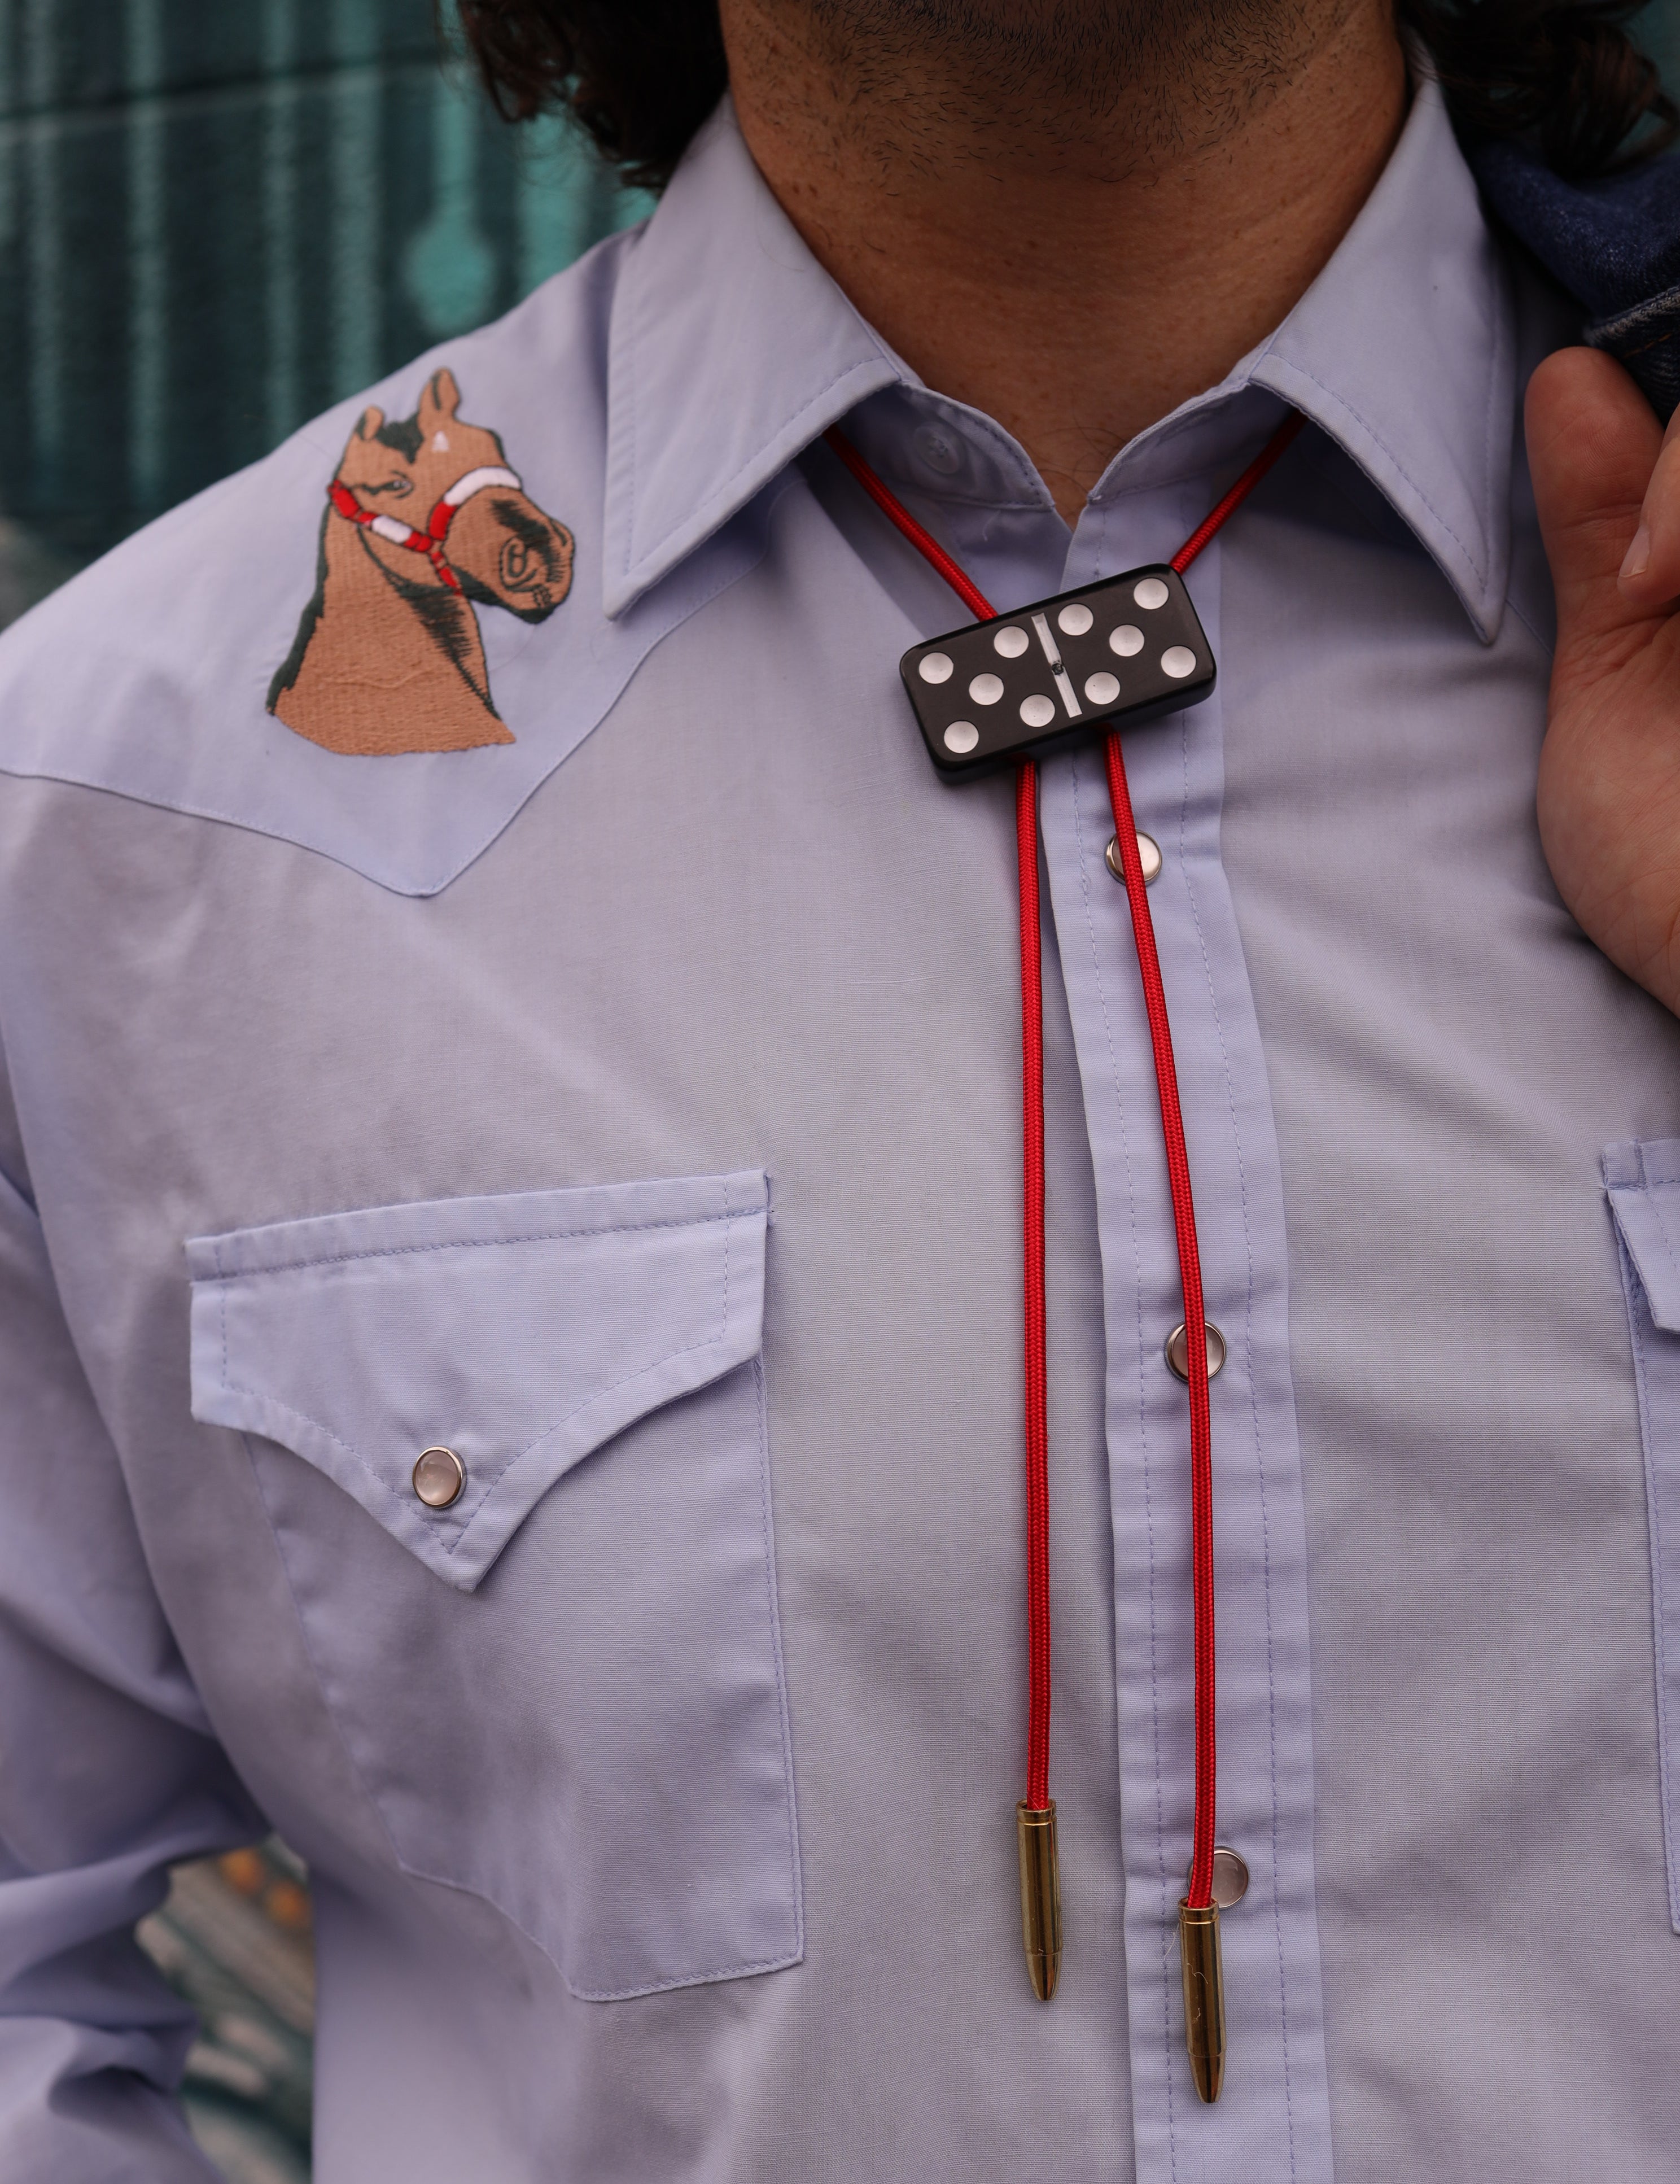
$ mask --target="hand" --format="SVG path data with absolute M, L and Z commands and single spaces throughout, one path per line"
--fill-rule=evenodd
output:
M 1561 898 L 1588 935 L 1619 967 L 1680 1014 L 1680 412 L 1665 435 L 1644 396 L 1618 363 L 1584 347 L 1556 352 L 1537 370 L 1527 393 L 1525 424 L 1541 528 L 1555 585 L 1559 624 L 1546 735 L 1540 761 L 1538 809 L 1542 844 Z

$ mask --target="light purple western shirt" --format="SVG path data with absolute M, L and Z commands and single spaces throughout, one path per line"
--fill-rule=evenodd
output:
M 1520 440 L 1524 381 L 1573 328 L 1566 304 L 1489 232 L 1434 87 L 1422 84 L 1389 167 L 1331 264 L 1269 340 L 1115 458 L 1070 534 L 1023 450 L 992 421 L 920 385 L 811 259 L 720 109 L 648 223 L 364 398 L 405 421 L 442 365 L 531 499 L 576 540 L 570 595 L 540 621 L 472 595 L 503 741 L 381 756 L 327 748 L 264 710 L 311 592 L 326 499 L 362 400 L 137 536 L 25 618 L 0 657 L 0 2172 L 10 2184 L 183 2184 L 209 2174 L 170 2102 L 189 2030 L 131 1940 L 175 1862 L 277 1828 L 310 1864 L 319 1923 L 319 2184 L 1514 2184 L 1672 2176 L 1680 2117 L 1680 1028 L 1584 940 L 1549 882 L 1533 817 L 1551 599 Z M 1011 782 L 949 788 L 931 770 L 898 677 L 902 651 L 965 617 L 821 444 L 836 421 L 1004 609 L 1169 555 L 1293 405 L 1310 427 L 1189 577 L 1220 669 L 1210 701 L 1128 735 L 1198 1199 L 1208 1306 L 1228 1351 L 1213 1390 L 1221 1836 L 1252 1876 L 1223 1925 L 1230 2060 L 1216 2107 L 1189 2083 L 1176 1949 L 1193 1794 L 1188 1408 L 1162 1346 L 1182 1312 L 1154 1081 L 1098 745 L 1043 769 L 1054 1720 L 1066 1953 L 1054 2001 L 1036 2003 L 1021 1960 L 1014 1824 L 1026 1742 L 1018 1005 Z M 423 1450 L 450 1450 L 462 1491 L 436 1507 L 413 1484 Z

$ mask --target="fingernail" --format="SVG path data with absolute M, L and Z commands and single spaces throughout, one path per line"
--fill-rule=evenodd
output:
M 1621 569 L 1620 575 L 1622 579 L 1638 577 L 1645 572 L 1649 560 L 1650 540 L 1648 526 L 1642 521 L 1637 529 Z

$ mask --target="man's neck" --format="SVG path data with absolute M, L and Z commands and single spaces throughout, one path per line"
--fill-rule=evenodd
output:
M 723 0 L 734 100 L 746 142 L 775 193 L 814 253 L 865 317 L 928 385 L 992 415 L 1027 448 L 1070 523 L 1119 448 L 1180 403 L 1215 382 L 1287 314 L 1335 249 L 1382 169 L 1403 122 L 1407 97 L 1405 59 L 1383 0 L 1159 0 L 1131 81 L 1126 51 L 1095 51 L 1083 78 L 1000 51 L 1013 36 L 942 29 L 940 0 Z M 1093 1 L 1088 41 L 1126 38 Z M 985 16 L 985 0 L 953 18 Z

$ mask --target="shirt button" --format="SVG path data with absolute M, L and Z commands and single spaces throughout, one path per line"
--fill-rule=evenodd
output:
M 1160 874 L 1162 866 L 1161 853 L 1154 839 L 1140 831 L 1137 836 L 1138 849 L 1145 885 L 1152 885 Z M 1117 838 L 1110 838 L 1105 851 L 1105 862 L 1115 881 L 1124 882 L 1124 868 L 1120 855 Z
M 943 477 L 953 476 L 963 467 L 963 455 L 960 445 L 953 434 L 938 426 L 925 424 L 913 434 L 913 445 L 918 456 L 926 467 Z
M 1188 1382 L 1188 1351 L 1186 1326 L 1181 1322 L 1168 1336 L 1165 1347 L 1165 1361 L 1171 1372 L 1182 1381 Z M 1210 1319 L 1205 1322 L 1207 1364 L 1210 1379 L 1218 1376 L 1226 1361 L 1227 1347 L 1222 1333 Z
M 412 1475 L 413 1490 L 421 1502 L 430 1508 L 442 1510 L 453 1504 L 464 1489 L 465 1468 L 454 1451 L 444 1446 L 432 1446 L 423 1451 L 414 1465 Z
M 1214 1852 L 1211 1885 L 1211 1893 L 1215 1904 L 1222 1911 L 1232 1908 L 1245 1897 L 1249 1883 L 1249 1875 L 1246 1863 L 1237 1851 L 1225 1846 L 1217 1846 Z

